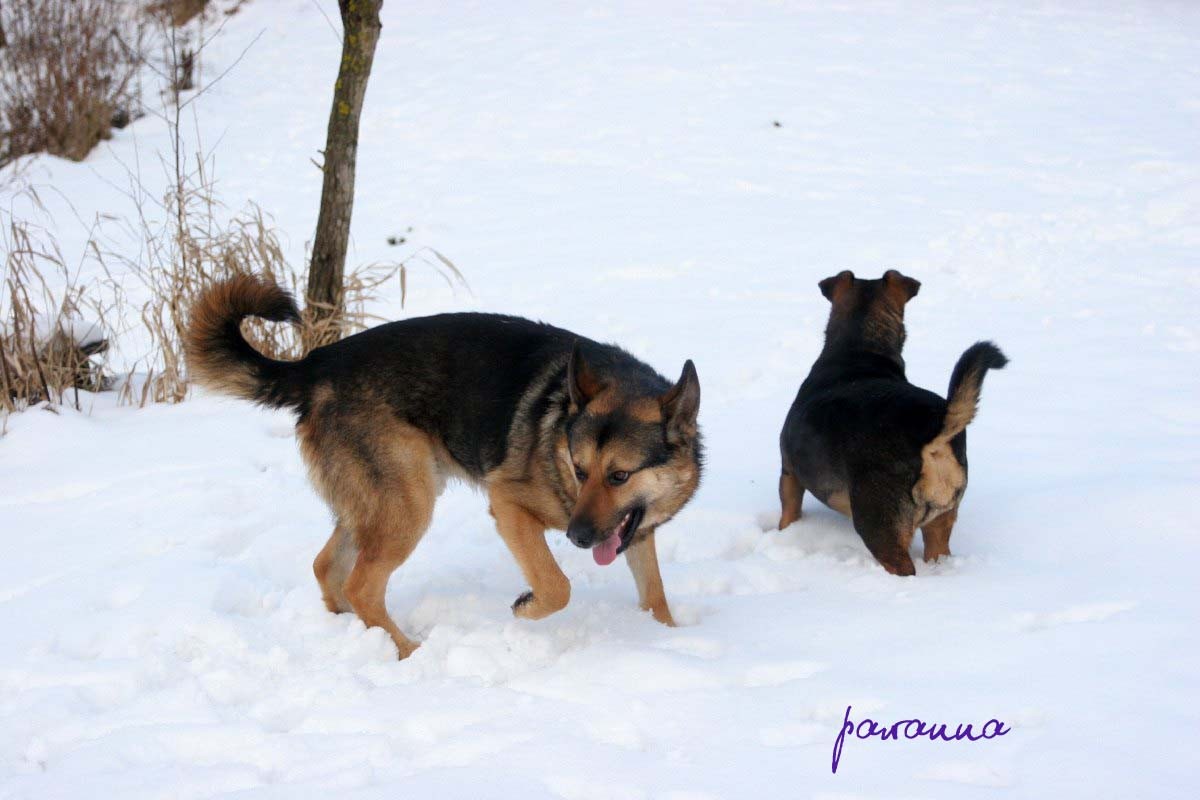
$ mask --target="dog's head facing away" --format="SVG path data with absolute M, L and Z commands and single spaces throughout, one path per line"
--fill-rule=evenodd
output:
M 830 302 L 832 307 L 826 331 L 827 346 L 833 344 L 859 344 L 884 353 L 899 355 L 905 342 L 904 311 L 907 302 L 917 295 L 921 283 L 894 270 L 887 271 L 882 278 L 871 280 L 856 278 L 851 271 L 847 270 L 819 282 L 820 291 Z
M 568 364 L 567 379 L 572 415 L 567 428 L 567 445 L 578 493 L 567 531 L 568 538 L 580 548 L 591 548 L 597 564 L 606 565 L 657 526 L 669 521 L 693 495 L 700 478 L 700 445 L 697 421 L 700 398 L 699 380 L 692 361 L 686 361 L 679 381 L 661 394 L 651 394 L 594 372 L 576 347 Z

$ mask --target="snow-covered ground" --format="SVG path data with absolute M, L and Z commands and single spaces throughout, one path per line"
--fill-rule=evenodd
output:
M 470 294 L 417 271 L 404 311 L 395 286 L 380 311 L 389 316 L 471 308 L 526 314 L 625 345 L 671 376 L 689 356 L 700 370 L 709 461 L 701 492 L 659 536 L 666 588 L 682 627 L 668 630 L 638 611 L 626 569 L 601 567 L 556 534 L 551 543 L 576 588 L 569 609 L 541 622 L 513 621 L 508 606 L 525 587 L 478 494 L 457 486 L 442 496 L 430 534 L 390 584 L 389 609 L 425 646 L 400 663 L 384 633 L 324 611 L 309 567 L 331 524 L 307 483 L 286 415 L 211 396 L 138 411 L 91 398 L 92 414 L 29 412 L 11 418 L 0 448 L 0 797 L 434 797 L 609 798 L 1186 797 L 1195 790 L 1200 703 L 1198 611 L 1200 415 L 1200 7 L 1182 2 L 1001 3 L 409 3 L 389 0 L 363 123 L 352 262 L 392 259 L 430 244 L 468 275 Z M 777 429 L 820 344 L 826 308 L 815 281 L 846 267 L 871 277 L 892 266 L 925 282 L 908 313 L 910 378 L 943 391 L 956 355 L 977 338 L 995 338 L 1013 364 L 989 377 L 971 439 L 971 483 L 946 563 L 892 578 L 873 562 L 847 522 L 809 500 L 805 520 L 776 533 Z M 204 53 L 208 77 L 220 73 L 261 33 L 238 66 L 197 103 L 185 131 L 214 149 L 221 197 L 234 208 L 252 200 L 271 213 L 297 261 L 314 226 L 320 179 L 310 160 L 321 147 L 339 41 L 311 0 L 253 0 Z M 125 169 L 136 162 L 153 188 L 168 139 L 162 123 L 148 116 L 76 165 L 42 158 L 29 167 L 67 253 L 78 251 L 95 214 L 130 215 Z M 1006 722 L 1012 733 L 983 742 L 846 740 L 836 775 L 830 757 L 848 705 L 853 719 Z

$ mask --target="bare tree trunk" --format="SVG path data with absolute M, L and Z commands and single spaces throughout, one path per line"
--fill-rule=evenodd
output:
M 353 204 L 357 149 L 360 115 L 377 42 L 381 31 L 380 12 L 383 0 L 339 0 L 343 29 L 342 55 L 328 125 L 323 170 L 324 175 L 319 215 L 314 240 L 306 293 L 308 320 L 306 327 L 306 350 L 336 340 L 341 337 L 344 306 L 344 270 Z

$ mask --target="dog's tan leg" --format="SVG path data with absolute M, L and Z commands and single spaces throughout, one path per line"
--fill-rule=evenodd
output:
M 673 628 L 675 624 L 667 603 L 659 569 L 655 541 L 655 533 L 652 529 L 638 542 L 630 546 L 625 552 L 626 561 L 633 575 L 638 592 L 640 609 L 651 611 L 655 620 Z
M 957 516 L 957 507 L 953 507 L 921 528 L 924 545 L 924 561 L 929 562 L 934 561 L 943 556 L 950 556 L 949 541 Z
M 343 587 L 357 557 L 357 549 L 354 544 L 351 531 L 339 521 L 328 541 L 316 558 L 313 565 L 314 573 L 321 588 L 323 600 L 328 610 L 334 613 L 350 612 L 352 608 L 344 595 Z
M 501 488 L 492 487 L 489 491 L 492 514 L 495 518 L 498 530 L 515 559 L 531 589 L 517 598 L 512 607 L 515 616 L 530 619 L 541 619 L 565 607 L 570 599 L 570 583 L 555 560 L 546 543 L 544 524 L 530 513 L 507 497 Z
M 782 530 L 800 518 L 802 513 L 801 509 L 805 490 L 796 477 L 784 470 L 780 475 L 778 488 L 782 509 L 778 530 Z

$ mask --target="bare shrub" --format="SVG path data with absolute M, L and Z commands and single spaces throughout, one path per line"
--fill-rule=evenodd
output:
M 79 287 L 72 281 L 51 238 L 47 247 L 34 244 L 24 223 L 11 223 L 8 272 L 12 288 L 3 336 L 3 407 L 9 411 L 42 400 L 59 403 L 68 388 L 107 388 L 119 382 L 121 402 L 142 406 L 150 403 L 183 401 L 190 385 L 183 351 L 189 312 L 199 295 L 213 283 L 242 273 L 266 277 L 301 297 L 307 275 L 288 263 L 270 217 L 253 204 L 233 215 L 220 203 L 211 174 L 211 159 L 200 150 L 190 159 L 185 152 L 180 133 L 181 113 L 195 98 L 181 99 L 180 74 L 190 75 L 205 41 L 194 50 L 160 17 L 162 40 L 166 48 L 162 70 L 147 64 L 164 81 L 164 107 L 159 115 L 171 133 L 171 152 L 159 154 L 170 187 L 161 199 L 148 193 L 137 168 L 128 170 L 128 193 L 136 210 L 133 219 L 107 221 L 125 229 L 118 246 L 107 246 L 94 229 L 87 249 L 109 275 L 131 275 L 143 285 L 145 300 L 137 310 L 126 302 L 123 289 L 111 278 L 105 287 Z M 375 320 L 366 310 L 390 281 L 397 281 L 402 307 L 406 299 L 409 267 L 418 263 L 432 268 L 451 285 L 466 285 L 460 272 L 446 257 L 431 248 L 423 248 L 397 262 L 363 265 L 344 276 L 344 305 L 340 310 L 309 304 L 300 329 L 249 319 L 242 325 L 250 342 L 273 358 L 298 359 L 315 343 L 326 343 L 362 329 Z M 107 331 L 106 313 L 120 330 L 142 329 L 149 349 L 128 366 L 128 373 L 118 382 L 98 368 L 94 343 L 76 337 L 80 309 L 87 309 Z M 112 0 L 81 0 L 81 6 L 112 7 Z M 106 306 L 98 300 L 101 288 L 111 290 L 114 300 Z M 71 0 L 47 0 L 51 6 L 71 5 Z M 52 270 L 55 280 L 41 280 L 45 270 Z M 49 286 L 66 287 L 54 295 Z
M 165 23 L 178 27 L 185 25 L 206 9 L 209 0 L 156 0 L 147 6 L 147 11 L 163 20 Z
M 142 61 L 143 30 L 139 15 L 129 13 L 129 5 L 116 0 L 43 0 L 4 3 L 0 8 L 0 20 L 8 38 L 0 56 L 0 167 L 25 153 L 44 152 L 79 161 L 100 141 L 109 138 L 114 119 L 132 116 L 138 104 L 137 74 Z

